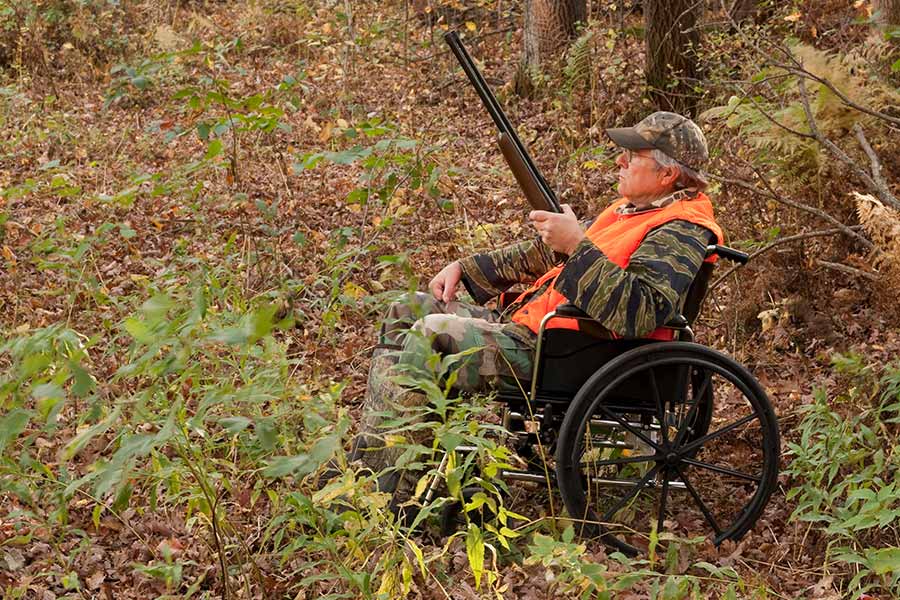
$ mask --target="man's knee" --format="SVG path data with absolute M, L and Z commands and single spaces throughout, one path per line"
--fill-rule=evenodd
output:
M 435 335 L 446 335 L 458 341 L 462 341 L 466 333 L 466 322 L 471 319 L 450 314 L 429 314 L 417 320 L 413 327 L 423 335 L 427 337 Z
M 432 312 L 435 301 L 431 295 L 423 292 L 404 293 L 390 304 L 386 316 L 386 320 L 408 320 L 411 322 L 422 316 Z

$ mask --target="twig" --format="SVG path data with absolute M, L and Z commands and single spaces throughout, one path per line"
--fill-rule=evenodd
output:
M 776 201 L 819 217 L 835 226 L 847 235 L 856 239 L 869 250 L 875 250 L 874 244 L 851 227 L 846 225 L 827 213 L 819 209 L 784 197 L 774 192 L 766 179 L 751 165 L 755 173 L 767 189 L 763 190 L 751 183 L 740 179 L 722 177 L 710 174 L 711 178 L 722 182 L 734 184 L 756 193 L 764 195 Z
M 853 128 L 860 145 L 868 156 L 871 164 L 872 179 L 878 190 L 880 197 L 895 208 L 900 209 L 900 202 L 891 192 L 886 181 L 883 177 L 881 172 L 882 166 L 876 154 L 869 143 L 862 127 L 859 123 L 856 123 Z
M 765 40 L 770 46 L 783 55 L 793 64 L 790 65 L 771 61 L 772 66 L 782 69 L 795 75 L 799 75 L 803 79 L 810 79 L 826 87 L 846 105 L 863 113 L 886 121 L 895 125 L 900 125 L 900 118 L 894 117 L 882 112 L 860 105 L 852 100 L 827 79 L 816 75 L 805 69 L 802 64 L 793 54 L 790 50 L 768 40 Z M 736 22 L 731 14 L 726 9 L 724 12 L 728 18 L 734 30 L 761 56 L 768 60 L 771 58 L 760 48 L 759 44 L 752 40 L 745 34 L 742 26 Z M 724 1 L 722 7 L 725 8 Z
M 853 101 L 837 88 L 828 80 L 814 74 L 807 70 L 798 62 L 794 59 L 797 66 L 786 65 L 778 63 L 771 63 L 776 67 L 781 68 L 796 75 L 801 76 L 800 80 L 809 79 L 821 84 L 825 86 L 841 100 L 846 105 L 863 113 L 889 122 L 895 125 L 900 125 L 900 118 L 894 117 L 882 112 L 867 108 Z
M 748 261 L 758 257 L 763 254 L 780 245 L 811 238 L 832 235 L 840 233 L 844 233 L 842 229 L 835 228 L 833 229 L 823 230 L 798 234 L 777 239 L 749 255 Z M 718 278 L 715 281 L 710 287 L 711 290 L 718 286 L 722 281 L 743 265 L 735 265 Z M 861 230 L 861 226 L 858 225 L 849 227 L 854 230 Z
M 472 42 L 476 42 L 487 37 L 504 33 L 516 30 L 516 26 L 512 25 L 508 27 L 483 33 L 478 36 L 467 36 L 467 41 Z M 447 48 L 422 57 L 417 57 L 410 59 L 406 58 L 404 59 L 410 63 L 415 63 L 429 60 L 451 53 Z
M 801 100 L 811 132 L 818 142 L 829 149 L 833 154 L 852 169 L 866 184 L 870 189 L 876 192 L 879 196 L 883 197 L 881 188 L 879 186 L 865 170 L 858 166 L 854 160 L 850 157 L 838 146 L 822 134 L 818 127 L 810 105 L 810 101 L 804 79 L 800 77 L 798 84 L 801 96 Z M 895 202 L 894 206 L 900 205 L 888 190 L 888 194 L 891 198 L 887 203 Z
M 862 270 L 842 264 L 830 262 L 822 260 L 816 260 L 817 264 L 821 266 L 856 276 L 865 278 L 871 281 L 877 281 L 877 276 Z
M 217 513 L 219 498 L 218 490 L 213 491 L 209 489 L 208 483 L 194 462 L 187 455 L 181 444 L 177 443 L 175 449 L 195 478 L 210 509 L 210 521 L 214 543 L 218 557 L 219 567 L 222 572 L 222 583 L 221 596 L 222 600 L 226 600 L 230 597 L 229 576 L 225 559 L 225 553 L 219 529 Z M 186 441 L 191 443 L 186 434 L 182 432 Z

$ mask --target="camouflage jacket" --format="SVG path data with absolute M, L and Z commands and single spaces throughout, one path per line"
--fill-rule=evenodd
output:
M 555 285 L 557 291 L 612 332 L 625 337 L 643 337 L 663 324 L 681 310 L 689 288 L 705 257 L 707 244 L 715 242 L 715 234 L 703 227 L 681 219 L 667 223 L 651 231 L 632 255 L 627 268 L 623 269 L 610 260 L 586 237 L 567 259 Z M 553 251 L 540 240 L 536 238 L 489 252 L 472 255 L 459 261 L 463 272 L 463 283 L 475 301 L 482 304 L 517 284 L 529 285 L 557 264 Z M 508 322 L 509 333 L 520 339 L 536 337 L 525 326 Z M 505 321 L 533 295 L 508 307 L 504 312 Z M 536 294 L 543 293 L 552 282 L 547 282 Z

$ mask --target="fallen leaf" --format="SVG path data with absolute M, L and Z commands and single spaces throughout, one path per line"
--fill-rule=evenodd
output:
M 322 129 L 318 137 L 320 142 L 326 142 L 330 139 L 332 135 L 333 125 L 331 122 L 327 122 Z
M 16 256 L 12 250 L 6 244 L 2 248 L 2 254 L 6 259 L 10 263 L 14 266 L 17 262 Z

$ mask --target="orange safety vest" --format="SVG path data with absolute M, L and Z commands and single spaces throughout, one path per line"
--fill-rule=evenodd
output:
M 722 230 L 715 221 L 711 201 L 702 193 L 693 199 L 676 201 L 662 209 L 623 215 L 615 212 L 618 207 L 628 203 L 627 199 L 619 199 L 601 213 L 587 231 L 586 236 L 603 252 L 606 257 L 621 268 L 627 268 L 630 258 L 650 231 L 670 221 L 683 220 L 705 227 L 715 233 L 720 244 L 724 242 Z M 527 290 L 517 298 L 516 303 L 535 291 L 552 278 L 552 285 L 543 293 L 525 304 L 512 315 L 511 320 L 526 326 L 538 334 L 542 318 L 560 305 L 570 301 L 555 289 L 556 279 L 564 267 L 558 265 L 543 275 Z M 578 329 L 578 320 L 568 318 L 554 318 L 547 324 L 547 328 Z M 648 334 L 648 338 L 668 340 L 673 338 L 673 330 L 661 327 Z M 705 262 L 713 262 L 717 257 L 711 256 Z

